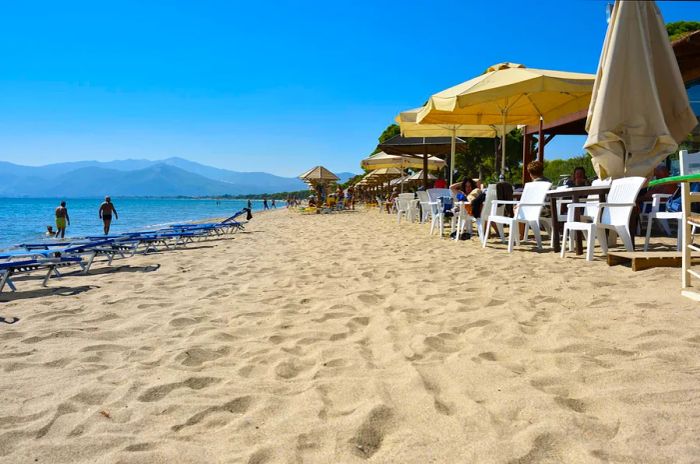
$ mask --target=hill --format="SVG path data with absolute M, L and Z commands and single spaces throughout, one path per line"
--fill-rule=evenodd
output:
M 36 167 L 24 166 L 0 161 L 0 196 L 11 197 L 42 197 L 53 196 L 82 197 L 101 196 L 108 193 L 114 196 L 195 196 L 256 194 L 303 190 L 307 187 L 300 179 L 277 176 L 263 172 L 238 172 L 205 165 L 176 157 L 163 160 L 129 159 L 106 162 L 88 161 L 57 163 Z M 354 173 L 339 173 L 342 182 L 351 177 Z

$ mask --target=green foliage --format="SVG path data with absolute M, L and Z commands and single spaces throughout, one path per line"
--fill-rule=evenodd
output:
M 456 154 L 457 179 L 464 177 L 480 178 L 486 182 L 496 181 L 500 172 L 500 161 L 501 151 L 500 146 L 495 138 L 463 138 L 466 143 L 466 149 Z M 520 182 L 521 174 L 522 144 L 522 133 L 518 128 L 506 135 L 506 179 L 512 182 Z M 499 163 L 496 166 L 496 150 L 498 155 Z
M 399 125 L 395 124 L 391 124 L 385 128 L 385 129 L 379 137 L 378 140 L 380 144 L 389 139 L 395 136 L 400 134 L 400 129 Z M 371 154 L 371 155 L 375 154 L 381 151 L 380 149 L 376 148 Z
M 590 179 L 596 177 L 591 160 L 591 157 L 587 154 L 567 159 L 561 159 L 545 160 L 544 165 L 544 176 L 555 182 L 556 184 L 561 175 L 571 176 L 575 168 L 580 166 L 584 168 L 586 172 L 586 176 Z
M 695 31 L 700 30 L 700 22 L 694 21 L 679 21 L 666 24 L 666 29 L 670 40 L 674 41 L 684 36 L 691 32 Z

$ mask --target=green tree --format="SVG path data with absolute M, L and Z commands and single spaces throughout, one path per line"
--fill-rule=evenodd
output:
M 670 40 L 674 41 L 694 31 L 700 30 L 700 22 L 694 21 L 679 21 L 666 24 L 666 29 Z
M 462 178 L 466 176 L 474 178 L 478 177 L 487 182 L 492 182 L 498 179 L 500 172 L 500 161 L 501 151 L 500 146 L 495 138 L 463 138 L 466 143 L 466 148 L 456 154 L 456 160 L 457 178 Z M 512 182 L 519 182 L 521 175 L 522 141 L 522 133 L 518 128 L 506 135 L 506 179 Z M 496 165 L 496 156 L 498 156 L 498 165 Z
M 395 124 L 391 124 L 387 126 L 378 139 L 379 143 L 380 144 L 393 137 L 400 134 L 400 129 L 399 125 Z M 379 148 L 375 148 L 375 150 L 370 154 L 375 154 L 381 151 Z
M 544 165 L 544 175 L 555 183 L 559 180 L 561 176 L 570 176 L 576 167 L 583 167 L 589 179 L 597 176 L 596 175 L 591 161 L 591 157 L 587 154 L 582 155 L 566 159 L 559 159 L 545 160 Z

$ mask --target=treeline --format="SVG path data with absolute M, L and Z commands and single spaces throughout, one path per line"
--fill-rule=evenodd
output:
M 232 195 L 228 194 L 215 196 L 197 197 L 178 197 L 181 198 L 214 199 L 215 200 L 236 200 L 259 199 L 268 198 L 266 199 L 285 200 L 291 196 L 300 199 L 306 199 L 312 192 L 309 190 L 301 190 L 299 191 L 255 194 L 246 194 Z

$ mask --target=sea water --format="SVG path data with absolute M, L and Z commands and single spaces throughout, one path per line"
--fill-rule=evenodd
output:
M 103 199 L 0 198 L 0 250 L 16 244 L 46 239 L 46 230 L 48 225 L 52 225 L 55 231 L 55 208 L 65 200 L 71 222 L 66 231 L 66 237 L 74 237 L 103 234 L 103 227 L 98 212 Z M 119 217 L 118 221 L 113 217 L 110 230 L 110 234 L 164 226 L 171 224 L 214 218 L 227 217 L 247 206 L 247 200 L 180 199 L 170 198 L 112 198 Z M 262 200 L 252 200 L 253 211 L 264 209 Z M 285 207 L 284 201 L 276 201 L 278 207 Z

